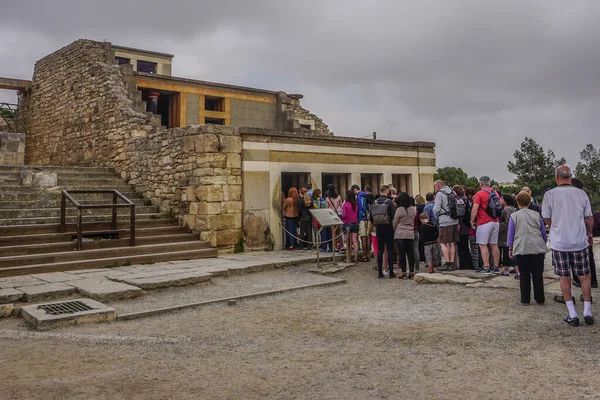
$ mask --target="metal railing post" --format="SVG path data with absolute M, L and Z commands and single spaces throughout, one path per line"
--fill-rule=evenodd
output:
M 135 246 L 135 206 L 131 204 L 130 209 L 130 246 Z
M 59 232 L 64 234 L 65 230 L 66 218 L 66 197 L 64 193 L 61 193 L 61 208 L 60 223 L 60 227 Z
M 78 207 L 77 210 L 77 220 L 78 218 L 77 225 L 77 247 L 76 247 L 78 251 L 82 249 L 82 228 L 83 218 L 82 211 L 80 207 Z
M 117 204 L 117 193 L 115 192 L 113 192 L 112 205 L 113 203 L 112 212 L 112 217 L 111 228 L 112 230 L 116 230 L 117 228 L 117 207 L 114 206 Z

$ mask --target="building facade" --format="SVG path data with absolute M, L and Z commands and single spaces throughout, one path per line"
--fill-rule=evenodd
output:
M 165 212 L 178 216 L 181 222 L 223 251 L 229 251 L 242 239 L 248 249 L 281 248 L 281 194 L 290 187 L 311 183 L 314 188 L 323 188 L 333 182 L 342 193 L 353 184 L 377 186 L 392 183 L 399 189 L 414 194 L 432 191 L 435 169 L 435 144 L 428 142 L 406 142 L 360 139 L 333 135 L 321 119 L 301 106 L 301 95 L 172 77 L 172 55 L 122 47 L 81 39 L 37 62 L 32 83 L 22 97 L 21 112 L 27 115 L 25 163 L 36 165 L 89 165 L 113 167 L 130 184 Z

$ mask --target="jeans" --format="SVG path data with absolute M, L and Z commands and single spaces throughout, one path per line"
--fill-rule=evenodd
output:
M 305 242 L 299 242 L 298 245 L 301 248 L 311 248 L 313 239 L 312 236 L 312 217 L 310 216 L 300 217 L 300 238 Z
M 414 235 L 413 247 L 414 261 L 414 270 L 419 271 L 420 260 L 419 241 L 419 232 L 415 230 Z
M 407 257 L 410 271 L 412 274 L 414 271 L 414 254 L 413 249 L 414 239 L 393 239 L 399 256 L 399 263 L 403 273 L 405 273 L 407 268 Z
M 296 246 L 296 241 L 295 237 L 297 234 L 298 223 L 297 219 L 291 218 L 286 218 L 286 224 L 285 222 L 287 233 L 287 242 L 286 244 L 288 248 L 295 248 Z
M 383 258 L 384 250 L 387 250 L 388 260 L 388 265 L 389 273 L 392 274 L 393 272 L 394 248 L 394 231 L 392 225 L 381 225 L 376 227 L 376 232 L 378 244 L 377 264 L 380 277 L 383 273 Z
M 544 261 L 545 253 L 540 254 L 526 255 L 517 255 L 516 260 L 520 274 L 520 283 L 521 303 L 527 304 L 530 303 L 531 289 L 531 282 L 533 279 L 533 284 L 534 298 L 537 303 L 544 303 L 545 299 L 543 281 Z
M 331 241 L 332 237 L 332 231 L 330 227 L 324 227 L 321 231 L 321 248 L 327 250 L 329 247 L 329 249 L 333 249 L 333 245 Z

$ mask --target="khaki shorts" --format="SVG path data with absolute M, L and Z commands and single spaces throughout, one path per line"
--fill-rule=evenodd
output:
M 359 228 L 358 233 L 359 237 L 364 237 L 368 236 L 367 221 L 360 221 L 359 224 Z

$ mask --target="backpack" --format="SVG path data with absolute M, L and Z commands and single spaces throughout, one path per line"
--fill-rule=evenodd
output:
M 485 209 L 486 213 L 492 218 L 499 218 L 502 212 L 502 206 L 498 197 L 497 193 L 494 191 L 490 191 L 486 189 L 482 189 L 489 194 L 489 197 L 487 206 Z
M 388 210 L 389 210 L 389 203 L 387 199 L 382 202 L 376 201 L 372 204 L 370 210 L 373 221 L 374 226 L 389 225 L 390 223 L 390 218 Z
M 457 196 L 455 192 L 451 192 L 450 194 L 446 195 L 448 199 L 448 206 L 449 210 L 444 210 L 451 218 L 456 220 L 464 217 L 466 213 L 466 207 L 465 203 L 463 199 Z

